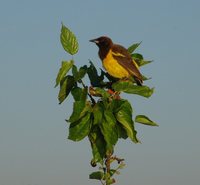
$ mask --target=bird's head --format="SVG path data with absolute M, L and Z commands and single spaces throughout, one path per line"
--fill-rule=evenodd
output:
M 105 36 L 101 36 L 101 37 L 94 39 L 90 40 L 90 42 L 94 42 L 99 48 L 110 48 L 111 47 L 113 43 L 111 39 L 110 38 Z

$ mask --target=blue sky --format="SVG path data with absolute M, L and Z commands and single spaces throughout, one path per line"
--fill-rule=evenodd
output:
M 158 128 L 136 125 L 141 144 L 134 145 L 129 141 L 120 141 L 116 147 L 116 154 L 125 158 L 127 166 L 117 178 L 118 184 L 157 185 L 181 185 L 185 184 L 198 185 L 200 181 L 200 161 L 199 134 L 200 126 L 199 121 L 200 67 L 199 57 L 200 29 L 200 2 L 196 0 L 170 0 L 166 1 L 158 0 L 145 1 L 131 0 L 87 0 L 81 1 L 75 0 L 39 1 L 17 0 L 19 1 L 1 0 L 0 15 L 0 87 L 0 185 L 55 185 L 100 184 L 88 179 L 88 174 L 94 170 L 89 164 L 91 157 L 90 145 L 87 139 L 77 143 L 67 140 L 68 126 L 64 120 L 70 115 L 72 103 L 70 99 L 62 105 L 58 105 L 57 97 L 58 89 L 54 89 L 56 75 L 62 60 L 72 59 L 61 47 L 59 39 L 61 21 L 76 34 L 80 45 L 80 51 L 74 58 L 78 66 L 88 64 L 88 59 L 96 61 L 95 65 L 102 67 L 97 55 L 97 47 L 87 41 L 102 35 L 109 35 L 114 41 L 127 47 L 133 43 L 143 41 L 138 51 L 147 59 L 153 59 L 154 63 L 143 68 L 141 72 L 153 78 L 146 84 L 156 88 L 155 94 L 148 100 L 136 96 L 124 95 L 124 98 L 129 98 L 133 105 L 135 114 L 145 114 L 160 124 Z

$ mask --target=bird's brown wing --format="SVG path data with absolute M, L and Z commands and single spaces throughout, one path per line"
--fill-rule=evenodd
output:
M 119 64 L 127 70 L 130 74 L 130 75 L 134 77 L 138 85 L 142 85 L 142 76 L 138 69 L 134 63 L 133 60 L 127 50 L 128 49 L 126 49 L 122 46 L 114 44 L 112 48 L 112 54 L 114 59 L 116 59 Z

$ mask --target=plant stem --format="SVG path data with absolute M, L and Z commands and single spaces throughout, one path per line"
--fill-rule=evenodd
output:
M 94 99 L 89 92 L 88 95 L 90 98 L 93 105 L 97 104 L 96 103 Z M 81 79 L 81 83 L 84 88 L 86 88 L 86 86 L 82 80 Z
M 106 159 L 105 163 L 106 167 L 106 172 L 109 173 L 110 173 L 110 163 L 111 155 L 109 154 Z
M 110 154 L 106 156 L 105 164 L 106 168 L 107 179 L 106 180 L 106 185 L 110 185 L 110 170 L 111 158 L 112 154 Z

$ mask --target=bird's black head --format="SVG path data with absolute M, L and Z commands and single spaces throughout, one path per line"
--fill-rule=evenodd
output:
M 111 39 L 105 36 L 100 37 L 95 39 L 90 40 L 90 42 L 94 42 L 99 48 L 99 56 L 102 61 L 104 58 L 105 58 L 109 51 L 112 47 L 113 43 Z
M 94 39 L 90 40 L 90 42 L 94 42 L 99 48 L 110 48 L 111 47 L 113 43 L 111 39 L 110 38 L 105 36 L 101 36 L 101 37 Z

